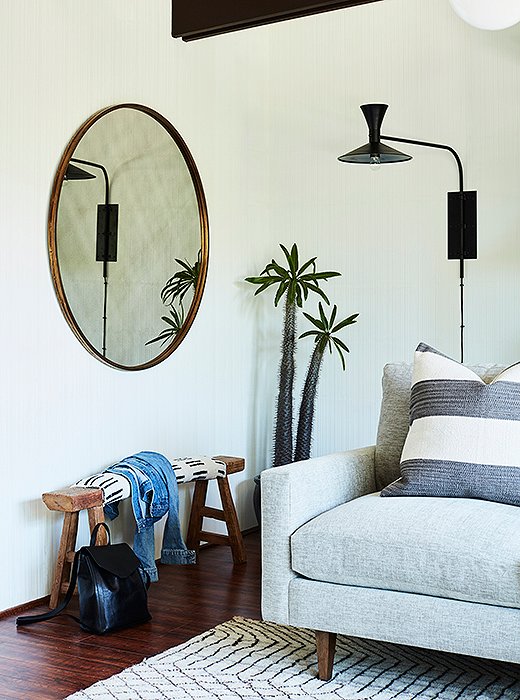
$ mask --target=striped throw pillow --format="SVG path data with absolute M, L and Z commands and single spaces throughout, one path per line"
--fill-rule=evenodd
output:
M 381 491 L 381 496 L 426 496 L 476 498 L 520 506 L 520 363 L 508 367 L 487 384 L 471 370 L 424 344 L 420 344 L 415 354 L 411 391 L 410 426 L 401 457 L 400 467 L 401 477 Z

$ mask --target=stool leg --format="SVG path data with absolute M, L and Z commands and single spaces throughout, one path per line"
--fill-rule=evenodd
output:
M 247 559 L 241 531 L 227 476 L 221 478 L 217 478 L 217 481 L 227 528 L 234 564 L 240 564 L 245 563 Z
M 205 505 L 208 486 L 208 481 L 196 481 L 194 489 L 190 516 L 186 543 L 188 548 L 194 550 L 198 554 L 200 546 L 200 533 L 202 529 L 203 519 L 202 511 Z
M 75 550 L 78 525 L 78 512 L 65 512 L 63 526 L 52 586 L 49 605 L 52 610 L 57 606 L 63 582 L 68 580 L 70 574 L 71 562 L 67 560 L 67 553 Z
M 91 534 L 96 525 L 105 521 L 104 517 L 104 513 L 103 506 L 95 506 L 88 509 L 88 519 L 90 532 Z M 101 528 L 98 532 L 96 544 L 101 545 L 107 545 L 107 534 L 105 528 Z

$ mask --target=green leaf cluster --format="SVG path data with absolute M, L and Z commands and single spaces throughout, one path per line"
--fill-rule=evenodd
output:
M 177 301 L 181 303 L 189 290 L 196 288 L 201 266 L 201 252 L 199 249 L 198 257 L 196 261 L 192 264 L 177 258 L 175 261 L 181 268 L 166 283 L 161 292 L 161 299 L 165 305 L 171 305 Z
M 341 339 L 333 335 L 347 326 L 353 324 L 357 321 L 359 314 L 354 314 L 336 323 L 337 307 L 335 304 L 329 317 L 326 316 L 322 303 L 318 302 L 319 318 L 316 318 L 303 311 L 305 317 L 312 323 L 316 330 L 310 330 L 300 335 L 298 339 L 313 336 L 321 355 L 328 348 L 331 354 L 335 348 L 341 360 L 343 371 L 346 367 L 344 352 L 349 353 L 349 349 Z
M 160 342 L 161 346 L 174 339 L 181 329 L 185 321 L 185 312 L 183 301 L 186 295 L 191 289 L 196 290 L 201 268 L 202 251 L 199 250 L 197 260 L 192 264 L 187 261 L 176 258 L 175 261 L 181 269 L 176 272 L 166 283 L 161 291 L 161 299 L 164 305 L 169 307 L 170 316 L 162 316 L 161 319 L 168 325 L 156 337 L 146 342 L 145 345 Z
M 151 340 L 146 342 L 145 346 L 157 342 L 161 342 L 161 346 L 174 339 L 181 329 L 184 323 L 185 317 L 184 308 L 181 302 L 178 308 L 171 306 L 169 310 L 171 318 L 167 316 L 162 316 L 161 319 L 168 325 L 158 336 Z
M 330 303 L 325 293 L 319 286 L 320 282 L 340 275 L 339 272 L 332 271 L 316 272 L 316 257 L 310 259 L 300 266 L 298 249 L 296 244 L 293 245 L 290 252 L 284 245 L 279 244 L 286 258 L 287 267 L 284 267 L 273 259 L 264 269 L 259 276 L 244 278 L 247 282 L 258 285 L 255 296 L 263 292 L 274 285 L 278 285 L 274 300 L 275 307 L 286 293 L 288 304 L 295 304 L 301 308 L 307 299 L 310 291 L 316 293 L 323 298 L 326 303 Z

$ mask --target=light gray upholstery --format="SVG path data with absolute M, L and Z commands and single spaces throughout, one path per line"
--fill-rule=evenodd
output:
M 343 504 L 316 517 L 299 528 L 291 537 L 292 568 L 297 573 L 311 579 L 332 583 L 379 588 L 510 607 L 520 608 L 520 508 L 481 500 L 421 497 L 402 497 L 397 504 L 375 493 Z
M 400 457 L 409 427 L 409 412 L 412 370 L 412 365 L 404 364 L 389 364 L 384 367 L 382 383 L 382 398 L 375 453 L 376 488 L 380 490 L 400 477 L 399 467 Z
M 341 634 L 445 651 L 520 663 L 520 611 L 513 608 L 501 607 L 415 594 L 360 587 L 345 586 L 314 581 L 299 577 L 292 580 L 289 588 L 290 610 L 290 624 L 297 627 L 334 632 Z
M 408 405 L 411 379 L 410 368 L 404 365 L 385 367 L 384 392 L 377 446 L 345 452 L 267 470 L 262 475 L 262 612 L 264 619 L 285 624 L 520 663 L 520 508 L 478 500 L 401 497 L 382 499 L 372 493 L 380 488 L 399 476 L 399 460 L 408 427 Z M 504 368 L 495 365 L 473 368 L 487 382 Z
M 264 554 L 262 572 L 262 605 L 264 618 L 284 623 L 289 623 L 289 605 L 288 590 L 289 582 L 297 575 L 291 568 L 290 535 L 299 527 L 316 516 L 347 501 L 374 491 L 374 447 L 308 460 L 267 470 L 261 475 L 262 526 L 262 550 Z

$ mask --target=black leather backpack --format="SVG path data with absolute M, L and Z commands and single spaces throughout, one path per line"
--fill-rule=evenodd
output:
M 84 631 L 100 634 L 146 622 L 151 619 L 147 603 L 147 591 L 150 581 L 149 576 L 143 571 L 140 561 L 127 543 L 110 544 L 110 532 L 106 523 L 99 523 L 93 530 L 89 546 L 82 547 L 75 555 L 69 587 L 62 603 L 55 609 L 40 615 L 17 617 L 16 622 L 17 626 L 23 626 L 51 619 L 64 611 L 71 599 L 77 583 L 79 599 L 79 619 L 75 617 Z M 104 527 L 108 535 L 108 545 L 95 546 L 97 534 L 100 527 Z

